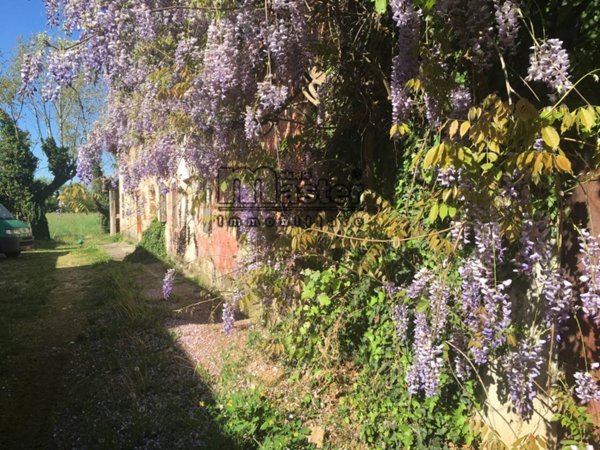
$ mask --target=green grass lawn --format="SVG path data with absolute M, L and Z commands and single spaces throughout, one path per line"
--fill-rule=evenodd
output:
M 48 213 L 47 218 L 49 223 L 50 235 L 53 240 L 70 243 L 93 236 L 104 234 L 101 224 L 101 219 L 99 213 L 92 213 L 88 214 L 80 213 L 64 213 L 60 214 L 54 213 Z

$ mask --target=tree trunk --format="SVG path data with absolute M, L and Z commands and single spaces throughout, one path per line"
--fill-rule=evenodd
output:
M 32 231 L 33 235 L 36 240 L 50 240 L 50 235 L 48 222 L 46 217 L 45 200 L 40 203 L 38 199 L 35 204 L 33 217 L 31 220 Z

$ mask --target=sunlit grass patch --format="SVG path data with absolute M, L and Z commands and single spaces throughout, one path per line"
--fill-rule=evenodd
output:
M 87 239 L 91 237 L 105 234 L 101 224 L 101 216 L 97 213 L 83 214 L 85 213 L 49 213 L 47 217 L 49 224 L 51 239 L 68 243 Z

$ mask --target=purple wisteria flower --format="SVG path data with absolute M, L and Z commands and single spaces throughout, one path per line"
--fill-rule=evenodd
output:
M 569 72 L 570 64 L 568 53 L 563 47 L 563 42 L 558 39 L 549 39 L 531 48 L 533 51 L 530 56 L 530 65 L 526 79 L 528 81 L 538 81 L 546 84 L 556 93 L 561 94 L 565 92 L 573 86 L 571 81 Z
M 586 286 L 586 291 L 580 295 L 583 310 L 586 315 L 597 323 L 600 323 L 600 244 L 597 237 L 592 235 L 587 229 L 581 229 L 579 238 L 581 255 L 582 273 L 580 280 Z
M 162 291 L 164 300 L 169 300 L 171 295 L 176 274 L 176 269 L 169 269 L 166 273 L 163 280 Z
M 436 97 L 427 93 L 424 97 L 425 108 L 425 112 L 428 123 L 434 128 L 439 128 L 441 124 L 442 118 L 442 110 L 440 102 Z
M 261 109 L 266 112 L 271 112 L 276 111 L 284 105 L 288 95 L 289 91 L 286 86 L 278 86 L 266 81 L 258 83 L 257 87 L 257 91 Z
M 495 267 L 501 261 L 504 253 L 497 222 L 491 223 L 476 223 L 475 234 L 475 253 L 458 269 L 462 279 L 462 290 L 461 299 L 463 318 L 473 337 L 475 343 L 470 349 L 476 363 L 481 365 L 487 362 L 490 351 L 505 343 L 505 332 L 510 325 L 512 305 L 509 292 L 513 280 L 496 281 Z
M 547 268 L 544 272 L 542 284 L 545 301 L 544 315 L 543 318 L 545 326 L 549 329 L 553 324 L 557 324 L 557 330 L 556 339 L 560 341 L 564 325 L 572 313 L 576 298 L 572 283 L 568 281 L 562 270 Z
M 457 170 L 452 168 L 446 169 L 439 169 L 436 180 L 440 187 L 447 188 L 451 187 L 456 184 L 459 179 L 462 169 Z
M 240 301 L 243 294 L 242 290 L 240 288 L 236 287 L 233 292 L 232 296 L 230 300 L 224 302 L 223 307 L 222 317 L 223 325 L 223 331 L 227 336 L 231 335 L 235 327 L 235 314 L 238 308 L 239 301 Z
M 500 1 L 496 0 L 495 5 L 495 14 L 496 24 L 498 31 L 499 44 L 502 49 L 510 53 L 515 53 L 516 50 L 520 26 L 518 15 L 518 5 L 515 1 L 509 0 Z
M 22 95 L 26 93 L 30 93 L 33 89 L 31 85 L 40 75 L 43 68 L 42 65 L 42 57 L 41 53 L 37 52 L 33 54 L 24 54 L 21 66 L 21 70 L 20 72 L 22 84 L 19 91 L 19 95 Z
M 452 111 L 452 116 L 458 118 L 465 116 L 469 109 L 472 105 L 472 97 L 470 91 L 466 88 L 461 87 L 453 90 L 450 94 L 450 104 Z
M 245 135 L 248 140 L 254 140 L 260 136 L 261 128 L 260 120 L 256 110 L 249 106 L 246 106 L 246 113 L 244 119 L 244 125 Z
M 492 59 L 494 55 L 494 17 L 487 0 L 438 0 L 436 7 L 437 11 L 447 22 L 459 45 L 465 53 L 466 58 L 472 61 L 474 68 L 477 72 L 484 72 L 492 66 Z
M 472 367 L 468 360 L 468 348 L 469 340 L 465 333 L 461 332 L 456 332 L 452 338 L 453 345 L 460 350 L 456 356 L 454 362 L 454 373 L 460 380 L 465 381 L 469 378 L 472 372 Z
M 600 389 L 598 385 L 598 380 L 593 377 L 591 373 L 587 372 L 577 372 L 574 374 L 575 380 L 575 393 L 582 404 L 586 404 L 592 401 L 600 400 Z M 592 368 L 594 368 L 593 364 Z
M 428 296 L 431 307 L 431 315 L 432 333 L 435 338 L 439 338 L 445 329 L 449 311 L 450 291 L 446 282 L 436 278 L 430 283 L 428 291 Z
M 415 299 L 421 295 L 426 287 L 433 277 L 433 273 L 430 272 L 428 268 L 424 267 L 425 268 L 420 269 L 414 277 L 413 281 L 406 291 L 407 295 L 410 299 Z
M 397 337 L 400 343 L 403 344 L 406 342 L 407 336 L 409 316 L 409 312 L 408 305 L 401 303 L 394 306 L 394 314 L 393 314 L 396 324 L 396 329 Z
M 406 376 L 406 381 L 408 385 L 408 389 L 411 394 L 416 394 L 422 390 L 427 397 L 432 397 L 437 393 L 441 372 L 443 366 L 442 351 L 443 345 L 435 345 L 431 331 L 427 322 L 427 318 L 425 313 L 417 313 L 415 317 L 415 332 L 413 348 L 414 353 L 413 362 Z
M 395 283 L 387 281 L 389 282 L 383 282 L 383 287 L 385 294 L 391 298 L 393 298 L 399 293 L 400 289 Z
M 225 302 L 223 306 L 222 318 L 223 320 L 223 330 L 226 335 L 230 336 L 234 328 L 235 319 L 234 314 L 235 316 L 235 310 L 233 306 L 230 302 Z
M 393 124 L 400 124 L 406 122 L 410 113 L 412 106 L 412 100 L 405 88 L 405 84 L 416 75 L 418 69 L 417 52 L 416 52 L 419 39 L 419 27 L 420 11 L 416 9 L 411 0 L 393 0 L 391 4 L 394 20 L 397 26 L 398 39 L 396 47 L 396 52 L 392 60 L 391 86 L 392 120 Z
M 544 360 L 542 350 L 546 342 L 542 339 L 535 342 L 529 338 L 520 342 L 517 348 L 506 355 L 502 359 L 502 366 L 507 375 L 507 379 L 508 387 L 513 405 L 522 416 L 526 418 L 530 417 L 533 410 L 533 400 L 537 394 L 535 383 L 536 378 L 540 375 L 540 371 Z
M 184 67 L 187 59 L 198 60 L 202 57 L 201 53 L 199 49 L 198 42 L 197 38 L 193 37 L 182 39 L 178 42 L 177 48 L 175 52 L 175 58 L 176 66 L 180 69 Z
M 48 26 L 55 27 L 53 26 L 58 26 L 59 22 L 60 14 L 60 8 L 61 0 L 44 0 L 44 4 L 46 9 L 47 15 L 47 22 Z
M 530 279 L 534 276 L 534 268 L 536 264 L 547 263 L 550 259 L 551 247 L 549 241 L 549 225 L 547 220 L 541 219 L 534 221 L 530 219 L 523 220 L 520 241 L 520 250 L 515 260 L 515 272 L 522 273 Z

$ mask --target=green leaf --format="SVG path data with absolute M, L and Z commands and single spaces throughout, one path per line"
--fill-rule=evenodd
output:
M 384 14 L 386 12 L 387 8 L 387 0 L 374 0 L 375 6 L 376 11 L 380 14 Z
M 442 220 L 446 218 L 448 215 L 448 205 L 444 203 L 443 205 L 442 203 L 439 209 L 439 216 Z
M 560 137 L 558 133 L 554 128 L 555 127 L 547 126 L 541 129 L 541 134 L 543 139 L 546 144 L 550 147 L 554 149 L 559 147 L 560 141 Z
M 331 304 L 331 300 L 329 296 L 326 294 L 323 293 L 319 295 L 317 299 L 320 305 L 325 307 L 330 305 Z
M 416 312 L 421 313 L 422 313 L 426 312 L 429 306 L 429 302 L 427 300 L 423 300 L 417 304 L 416 309 L 415 307 Z

